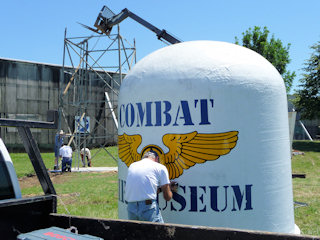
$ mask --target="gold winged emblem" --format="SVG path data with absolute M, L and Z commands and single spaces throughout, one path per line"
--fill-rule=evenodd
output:
M 140 153 L 136 152 L 142 141 L 142 137 L 139 135 L 130 135 L 124 134 L 118 136 L 119 158 L 129 167 L 131 163 L 135 162 L 140 160 L 145 152 L 152 150 L 158 153 L 161 163 L 167 167 L 170 179 L 174 179 L 182 175 L 184 170 L 188 169 L 198 163 L 202 163 L 218 159 L 220 156 L 228 154 L 236 145 L 238 138 L 238 131 L 232 131 L 223 133 L 203 134 L 196 131 L 186 134 L 167 134 L 163 136 L 162 140 L 165 146 L 170 150 L 166 153 L 157 145 L 147 145 Z

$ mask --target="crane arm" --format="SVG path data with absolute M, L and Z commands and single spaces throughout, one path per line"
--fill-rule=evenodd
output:
M 142 25 L 156 34 L 159 40 L 164 40 L 170 43 L 171 44 L 182 42 L 170 34 L 165 31 L 167 30 L 161 30 L 151 24 L 130 11 L 126 8 L 122 10 L 119 14 L 111 16 L 110 12 L 113 13 L 105 6 L 104 6 L 99 14 L 94 26 L 103 33 L 104 33 L 108 35 L 111 31 L 113 26 L 118 24 L 124 20 L 129 17 Z

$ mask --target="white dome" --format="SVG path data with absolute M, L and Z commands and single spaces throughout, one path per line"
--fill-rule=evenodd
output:
M 180 184 L 179 193 L 167 204 L 160 195 L 160 205 L 165 222 L 220 227 L 226 227 L 288 233 L 294 232 L 294 220 L 291 175 L 290 144 L 289 138 L 287 104 L 284 82 L 275 68 L 265 59 L 257 53 L 237 45 L 221 42 L 203 41 L 181 43 L 169 46 L 152 53 L 140 61 L 125 78 L 120 89 L 119 102 L 119 136 L 127 135 L 140 136 L 141 142 L 134 150 L 139 154 L 149 145 L 161 150 L 163 164 L 174 147 L 179 156 L 174 164 L 166 163 L 170 176 Z M 119 183 L 125 182 L 127 170 L 126 158 L 119 153 Z M 119 205 L 119 218 L 126 218 L 126 204 L 120 196 Z

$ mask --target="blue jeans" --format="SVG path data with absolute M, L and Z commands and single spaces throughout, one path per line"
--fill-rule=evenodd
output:
M 128 208 L 127 206 L 128 216 L 129 220 L 135 220 L 146 221 L 164 223 L 158 204 L 156 200 L 152 200 L 152 203 L 148 205 L 144 201 L 134 202 L 128 202 Z
M 66 171 L 67 164 L 70 168 L 70 172 L 71 170 L 72 162 L 72 158 L 63 157 L 62 160 L 62 172 Z

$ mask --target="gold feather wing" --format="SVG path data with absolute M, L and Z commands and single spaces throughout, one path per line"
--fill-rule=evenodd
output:
M 165 154 L 164 158 L 162 163 L 167 167 L 169 174 L 169 179 L 174 179 L 178 177 L 182 174 L 184 169 L 188 169 L 198 163 L 202 163 L 218 159 L 221 156 L 229 153 L 236 145 L 238 138 L 238 131 L 232 131 L 223 133 L 207 134 L 202 134 L 195 131 L 187 134 L 167 134 L 163 136 L 163 143 L 169 148 L 169 152 Z
M 140 154 L 137 151 L 138 148 L 142 141 L 142 137 L 139 135 L 130 135 L 124 134 L 122 135 L 118 135 L 119 158 L 129 167 L 132 163 L 140 160 L 141 158 Z

